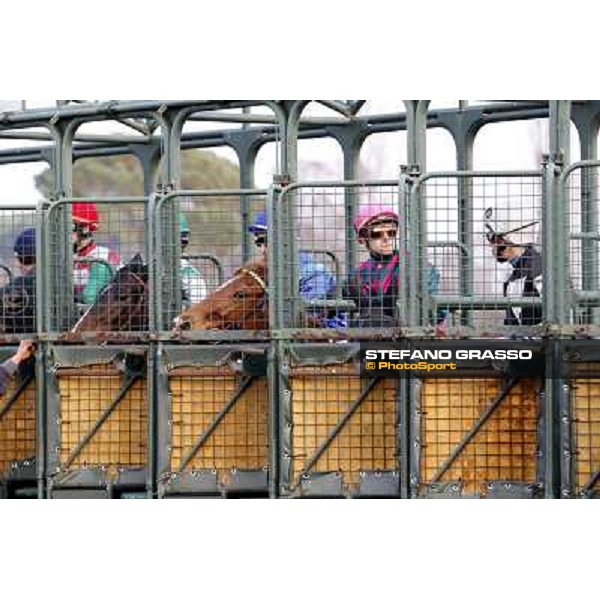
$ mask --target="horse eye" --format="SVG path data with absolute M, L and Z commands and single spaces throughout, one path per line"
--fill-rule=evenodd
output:
M 243 299 L 247 297 L 246 291 L 242 290 L 238 290 L 240 291 L 236 291 L 233 295 L 234 298 L 239 299 Z

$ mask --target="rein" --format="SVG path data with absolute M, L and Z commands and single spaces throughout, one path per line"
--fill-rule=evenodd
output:
M 145 289 L 147 284 L 146 283 L 144 280 L 135 273 L 132 271 L 130 271 L 129 274 Z

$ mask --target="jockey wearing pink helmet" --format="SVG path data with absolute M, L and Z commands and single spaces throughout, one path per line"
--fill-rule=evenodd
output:
M 374 205 L 365 205 L 360 208 L 357 215 L 354 219 L 354 228 L 360 241 L 367 238 L 369 230 L 373 229 L 377 225 L 390 224 L 394 224 L 397 230 L 399 222 L 399 217 L 397 213 L 388 207 L 378 204 Z
M 388 206 L 375 204 L 362 206 L 353 222 L 355 231 L 360 244 L 365 246 L 369 253 L 369 258 L 361 263 L 344 287 L 343 296 L 356 302 L 359 312 L 359 326 L 392 326 L 397 324 L 396 314 L 400 277 L 400 253 L 397 246 L 400 220 L 398 213 Z M 436 268 L 431 265 L 427 274 L 428 288 L 429 293 L 436 293 L 439 276 Z M 444 320 L 445 314 L 438 313 L 438 324 Z
M 364 205 L 358 211 L 353 223 L 359 243 L 367 248 L 371 257 L 361 263 L 344 287 L 343 295 L 357 304 L 360 315 L 359 325 L 374 326 L 392 325 L 395 315 L 398 292 L 399 266 L 399 254 L 397 248 L 397 238 L 399 215 L 389 207 L 378 205 Z

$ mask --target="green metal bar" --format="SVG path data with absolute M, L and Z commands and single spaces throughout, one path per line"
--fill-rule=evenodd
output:
M 200 436 L 192 448 L 182 461 L 177 471 L 178 474 L 182 473 L 187 466 L 195 456 L 199 450 L 209 438 L 219 425 L 256 378 L 253 376 L 247 376 L 241 381 L 240 385 L 232 397 L 222 409 L 217 414 L 206 430 Z
M 440 295 L 435 295 L 431 296 L 437 306 L 459 307 L 471 309 L 490 309 L 513 306 L 537 306 L 543 304 L 543 298 L 537 297 L 517 297 L 511 298 L 500 296 L 496 297 L 490 296 L 470 296 Z
M 512 378 L 504 389 L 498 395 L 492 403 L 478 418 L 462 440 L 461 440 L 452 453 L 441 466 L 431 480 L 429 485 L 437 483 L 448 470 L 464 449 L 481 429 L 506 397 L 517 382 L 519 378 Z
M 125 383 L 119 392 L 117 396 L 101 415 L 89 432 L 84 436 L 73 450 L 62 467 L 64 470 L 68 469 L 73 462 L 84 448 L 107 420 L 118 405 L 123 399 L 125 395 L 137 380 L 143 377 L 137 373 L 131 376 Z
M 425 274 L 427 270 L 427 256 L 426 252 L 427 228 L 426 208 L 427 204 L 425 193 L 421 193 L 412 197 L 409 207 L 409 218 L 407 234 L 410 239 L 409 266 L 409 278 L 407 284 L 410 288 L 410 294 L 409 323 L 417 325 L 427 323 L 428 317 L 428 296 L 425 292 Z M 426 145 L 427 111 L 429 101 L 419 100 L 405 101 L 407 128 L 407 150 L 408 176 L 413 180 L 426 170 Z
M 48 354 L 46 343 L 38 343 L 36 362 L 36 378 L 37 382 L 36 389 L 36 473 L 38 493 L 38 500 L 45 497 L 46 460 L 48 444 L 47 435 L 47 411 L 46 392 L 47 388 L 46 381 L 46 365 Z
M 372 391 L 380 379 L 374 378 L 369 380 L 368 384 L 358 397 L 352 404 L 336 425 L 330 432 L 324 441 L 308 461 L 299 475 L 298 480 L 292 491 L 296 489 L 300 484 L 302 478 L 307 475 L 310 470 L 317 462 L 322 455 L 356 411 L 371 391 Z
M 411 410 L 410 404 L 411 392 L 411 381 L 410 376 L 400 378 L 397 383 L 396 397 L 397 417 L 396 429 L 397 433 L 397 445 L 399 457 L 400 489 L 400 496 L 405 499 L 410 497 L 410 464 L 411 446 L 410 442 L 411 434 L 411 424 L 410 420 Z
M 221 285 L 224 280 L 224 272 L 221 263 L 217 257 L 211 254 L 207 253 L 200 253 L 196 254 L 182 254 L 181 257 L 183 259 L 196 260 L 205 260 L 213 263 L 217 271 L 218 284 Z
M 279 329 L 282 325 L 281 318 L 283 314 L 282 297 L 280 286 L 275 283 L 280 281 L 281 255 L 281 250 L 279 240 L 280 231 L 278 205 L 278 195 L 280 192 L 280 187 L 274 184 L 269 189 L 267 194 L 266 209 L 266 213 L 267 223 L 270 223 L 272 231 L 268 232 L 272 243 L 267 244 L 267 293 L 269 300 L 268 304 L 269 324 L 271 329 Z
M 472 239 L 473 222 L 469 217 L 472 213 L 473 201 L 473 189 L 471 180 L 461 178 L 457 181 L 458 205 L 458 231 L 459 243 L 465 246 L 469 246 Z M 462 171 L 473 171 L 473 151 L 475 132 L 470 127 L 463 125 L 460 129 L 460 134 L 455 138 L 457 150 L 457 170 Z M 460 259 L 459 280 L 460 294 L 471 295 L 474 289 L 474 259 L 472 255 L 462 254 Z M 472 325 L 472 314 L 467 311 L 461 315 L 461 325 L 466 326 Z
M 410 209 L 411 189 L 413 182 L 412 178 L 408 175 L 406 166 L 402 165 L 398 185 L 399 205 L 400 227 L 400 242 L 402 246 L 400 254 L 399 276 L 398 305 L 398 315 L 401 326 L 406 327 L 411 321 L 411 311 L 410 309 L 414 292 L 408 284 L 412 281 L 410 273 L 410 266 L 407 262 L 407 257 L 410 257 L 409 248 L 410 243 L 409 236 L 411 230 L 409 217 Z
M 147 452 L 146 485 L 146 489 L 147 497 L 151 499 L 156 497 L 157 493 L 158 467 L 157 453 L 158 439 L 158 403 L 159 399 L 157 377 L 158 379 L 158 358 L 155 343 L 148 346 L 147 383 L 147 403 L 148 409 L 147 432 L 148 437 Z
M 268 417 L 269 429 L 269 494 L 270 498 L 276 498 L 279 496 L 280 474 L 280 464 L 279 460 L 281 443 L 280 440 L 280 409 L 279 402 L 280 398 L 279 371 L 279 358 L 278 345 L 280 342 L 273 341 L 268 348 L 267 379 L 268 406 L 269 413 Z

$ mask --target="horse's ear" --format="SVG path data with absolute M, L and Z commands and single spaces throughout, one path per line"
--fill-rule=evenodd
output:
M 142 257 L 141 257 L 140 253 L 136 253 L 134 257 L 129 261 L 128 265 L 131 267 L 142 267 L 144 264 Z

